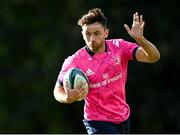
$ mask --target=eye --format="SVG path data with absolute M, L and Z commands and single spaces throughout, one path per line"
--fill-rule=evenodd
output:
M 96 37 L 97 36 L 101 33 L 99 32 L 96 32 L 94 33 Z
M 88 33 L 84 33 L 87 35 L 85 36 L 90 36 L 92 34 Z

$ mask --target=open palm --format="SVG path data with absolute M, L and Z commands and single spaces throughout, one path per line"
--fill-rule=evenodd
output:
M 124 25 L 124 26 L 126 29 L 128 33 L 132 38 L 136 39 L 143 36 L 143 34 L 145 23 L 143 20 L 143 16 L 141 15 L 139 16 L 137 12 L 134 14 L 133 15 L 133 22 L 131 30 L 127 24 Z

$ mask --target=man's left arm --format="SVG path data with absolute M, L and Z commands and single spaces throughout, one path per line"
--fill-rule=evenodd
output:
M 135 55 L 137 60 L 137 61 L 142 62 L 153 63 L 157 62 L 160 58 L 160 54 L 158 50 L 155 46 L 156 45 L 154 45 L 144 37 L 142 36 L 143 37 L 137 38 L 135 39 L 137 43 L 138 43 L 140 47 L 137 50 Z
M 140 47 L 137 50 L 135 55 L 137 60 L 137 61 L 151 63 L 157 62 L 160 58 L 160 54 L 157 48 L 149 41 L 143 36 L 144 29 L 145 23 L 143 20 L 143 16 L 141 15 L 139 16 L 137 12 L 133 15 L 133 23 L 131 28 L 131 30 L 127 24 L 124 25 L 124 26 L 126 29 L 129 35 L 138 43 Z

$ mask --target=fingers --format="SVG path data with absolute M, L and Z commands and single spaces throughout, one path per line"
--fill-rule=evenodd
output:
M 141 25 L 142 30 L 144 30 L 145 22 L 143 20 L 143 23 Z
M 140 15 L 140 24 L 144 23 L 143 22 L 143 17 L 144 16 Z
M 144 28 L 145 22 L 143 21 L 143 17 L 141 14 L 139 17 L 138 12 L 137 12 L 133 14 L 133 24 L 140 24 L 141 28 Z M 124 24 L 124 26 L 128 33 L 130 32 L 130 29 L 128 25 L 126 24 Z
M 138 12 L 137 12 L 133 14 L 133 23 L 140 23 L 140 25 L 142 25 L 144 21 L 143 20 L 143 16 L 141 14 L 139 17 Z
M 137 11 L 133 16 L 133 22 L 135 23 L 139 23 L 139 16 Z
M 70 87 L 68 83 L 68 80 L 66 80 L 65 83 L 65 87 L 68 91 L 70 88 Z
M 78 85 L 78 92 L 79 90 L 78 94 L 79 92 L 79 97 L 81 98 L 85 96 L 87 94 L 86 87 L 86 83 L 81 81 L 80 81 Z
M 76 88 L 78 89 L 82 89 L 83 85 L 83 82 L 81 81 L 79 81 Z
M 80 101 L 84 99 L 84 98 L 87 94 L 87 91 L 85 86 L 88 85 L 82 82 L 83 81 L 79 81 L 76 87 L 76 88 L 73 89 L 71 88 L 70 87 L 67 80 L 66 80 L 64 84 L 65 88 L 65 92 L 68 100 L 69 100 L 69 103 L 76 101 Z
M 84 83 L 81 81 L 79 81 L 77 87 L 76 88 L 78 92 L 79 93 L 81 93 L 86 90 L 84 90 L 85 83 Z
M 128 25 L 126 24 L 124 24 L 124 26 L 128 33 L 130 33 L 130 29 Z
M 83 91 L 79 92 L 79 96 L 80 98 L 84 97 L 87 93 L 87 91 L 83 89 Z

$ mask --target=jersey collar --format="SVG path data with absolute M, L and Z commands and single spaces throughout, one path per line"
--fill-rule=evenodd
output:
M 90 54 L 89 55 L 93 57 L 95 54 L 95 53 L 90 50 L 88 46 L 85 47 L 86 51 Z M 107 45 L 105 41 L 105 51 L 107 54 Z

